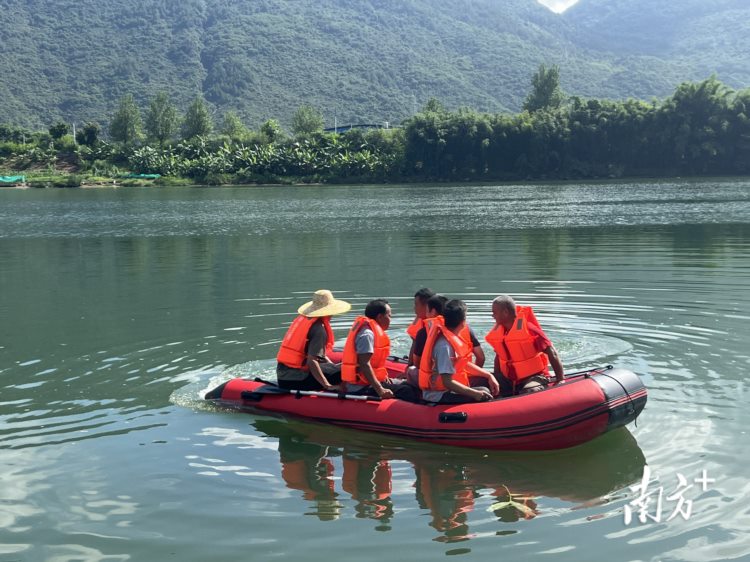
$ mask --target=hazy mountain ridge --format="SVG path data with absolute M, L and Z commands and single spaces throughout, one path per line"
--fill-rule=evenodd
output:
M 623 55 L 632 54 L 658 57 L 686 70 L 701 75 L 717 72 L 721 79 L 739 86 L 750 86 L 750 66 L 747 59 L 750 52 L 750 3 L 745 0 L 682 0 L 678 2 L 654 2 L 650 0 L 579 0 L 579 2 L 564 13 L 563 18 L 576 30 L 579 44 L 599 51 Z
M 52 4 L 40 0 L 6 0 L 0 13 L 0 122 L 44 126 L 55 119 L 107 121 L 119 97 L 132 92 L 141 106 L 162 89 L 183 109 L 195 95 L 202 94 L 217 108 L 217 114 L 233 108 L 252 126 L 271 116 L 286 120 L 301 103 L 308 102 L 322 109 L 328 121 L 400 121 L 434 95 L 449 107 L 468 106 L 485 111 L 518 111 L 537 65 L 543 62 L 561 65 L 564 89 L 573 94 L 612 98 L 665 96 L 682 80 L 705 78 L 716 66 L 720 78 L 734 85 L 750 85 L 750 63 L 742 56 L 747 38 L 738 41 L 728 35 L 712 41 L 705 29 L 723 25 L 732 8 L 732 33 L 744 33 L 746 24 L 737 18 L 748 10 L 737 0 L 717 0 L 726 10 L 679 19 L 681 27 L 662 45 L 648 46 L 638 28 L 637 10 L 648 4 L 642 0 L 583 0 L 563 16 L 553 14 L 534 0 L 365 0 L 355 3 L 338 0 L 182 0 L 58 0 Z

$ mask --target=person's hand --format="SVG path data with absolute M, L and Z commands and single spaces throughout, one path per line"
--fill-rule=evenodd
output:
M 556 381 L 555 380 L 557 386 L 558 386 L 565 383 L 565 379 L 563 378 L 557 378 Z
M 490 391 L 493 396 L 497 396 L 500 392 L 499 384 L 498 383 L 494 376 L 490 376 L 488 380 Z
M 493 397 L 488 391 L 484 390 L 475 390 L 475 394 L 474 396 L 476 401 L 481 402 L 485 401 L 492 400 Z
M 325 391 L 332 392 L 338 392 L 342 389 L 340 385 L 335 385 L 327 384 L 329 385 L 325 386 Z
M 389 399 L 394 398 L 394 394 L 392 390 L 382 387 L 376 391 L 381 399 Z

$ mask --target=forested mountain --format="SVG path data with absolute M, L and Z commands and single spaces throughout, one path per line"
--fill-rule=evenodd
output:
M 581 0 L 564 14 L 562 18 L 576 30 L 577 43 L 582 47 L 591 49 L 604 55 L 608 53 L 616 57 L 638 55 L 658 58 L 668 62 L 687 76 L 707 76 L 715 72 L 725 82 L 735 86 L 750 86 L 750 2 L 746 0 L 680 0 L 676 2 L 645 0 Z
M 746 22 L 740 0 L 684 0 L 668 4 L 671 16 L 661 19 L 649 16 L 647 0 L 584 0 L 565 16 L 556 15 L 532 0 L 229 0 L 0 0 L 0 122 L 39 127 L 60 118 L 70 121 L 96 120 L 107 123 L 119 98 L 129 92 L 143 108 L 158 91 L 166 91 L 183 110 L 198 94 L 204 96 L 219 114 L 232 108 L 252 127 L 272 116 L 285 123 L 302 102 L 322 109 L 327 122 L 401 121 L 434 96 L 453 108 L 464 105 L 486 112 L 518 111 L 530 85 L 530 77 L 540 63 L 560 65 L 564 90 L 578 95 L 616 98 L 666 96 L 683 80 L 704 78 L 715 69 L 722 80 L 733 86 L 750 85 L 750 60 L 735 55 L 747 45 Z M 644 34 L 638 14 L 674 33 L 672 39 L 657 29 Z M 722 10 L 697 12 L 689 4 L 719 6 Z

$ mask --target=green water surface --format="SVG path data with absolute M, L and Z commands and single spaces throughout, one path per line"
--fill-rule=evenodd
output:
M 0 561 L 239 560 L 435 560 L 451 554 L 467 560 L 750 560 L 746 369 L 750 363 L 750 182 L 743 180 L 644 183 L 469 186 L 296 187 L 191 189 L 0 190 Z M 470 323 L 481 338 L 492 326 L 489 302 L 501 292 L 533 306 L 569 371 L 609 363 L 637 371 L 649 388 L 649 402 L 637 423 L 572 450 L 541 453 L 505 453 L 455 449 L 307 423 L 217 410 L 202 404 L 199 392 L 234 376 L 273 376 L 277 346 L 296 310 L 316 289 L 327 288 L 353 303 L 353 311 L 334 320 L 338 340 L 370 298 L 387 297 L 395 311 L 391 334 L 395 353 L 407 353 L 412 294 L 424 285 L 468 302 Z M 647 462 L 657 479 L 650 490 L 663 490 L 661 517 L 625 525 L 624 514 Z M 674 516 L 680 475 L 686 480 L 690 517 Z M 527 509 L 493 506 L 509 494 Z M 694 480 L 704 472 L 714 481 L 704 486 Z M 656 518 L 656 493 L 648 510 Z

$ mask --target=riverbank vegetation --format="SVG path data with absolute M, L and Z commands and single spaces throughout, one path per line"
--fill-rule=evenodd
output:
M 286 134 L 276 120 L 270 120 L 251 130 L 231 111 L 214 124 L 209 106 L 198 97 L 181 118 L 166 93 L 157 95 L 143 114 L 131 96 L 123 97 L 105 132 L 98 123 L 86 123 L 74 132 L 67 123 L 53 123 L 46 132 L 33 132 L 0 125 L 0 175 L 25 173 L 31 186 L 70 186 L 90 183 L 215 184 L 337 182 L 501 181 L 506 180 L 614 178 L 644 176 L 742 175 L 750 173 L 750 90 L 733 91 L 713 77 L 698 83 L 682 83 L 669 98 L 657 101 L 609 101 L 566 96 L 559 87 L 559 68 L 539 67 L 521 114 L 482 114 L 467 108 L 449 111 L 433 98 L 422 110 L 396 127 L 324 132 L 322 115 L 313 107 L 301 106 L 292 120 L 294 129 Z

